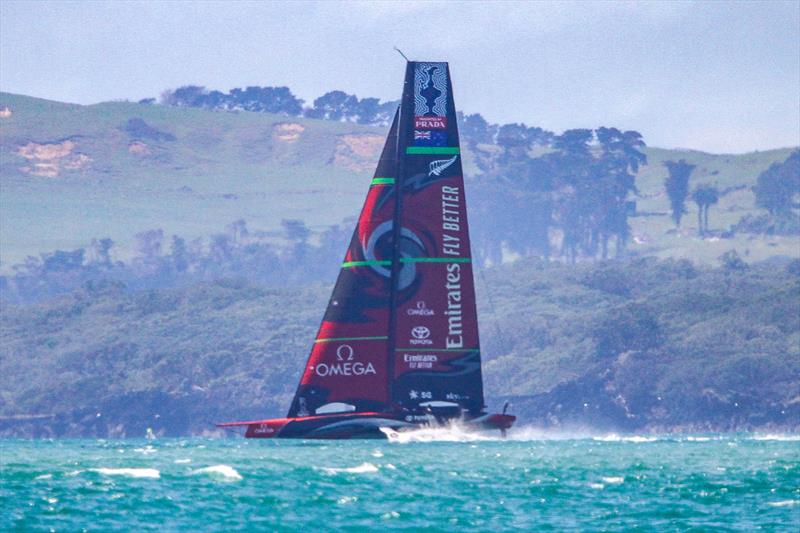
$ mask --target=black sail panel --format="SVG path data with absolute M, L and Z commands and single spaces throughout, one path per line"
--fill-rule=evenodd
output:
M 392 239 L 395 214 L 398 114 L 396 113 L 386 142 L 325 314 L 288 415 L 290 417 L 349 412 L 382 411 L 390 408 L 390 396 L 389 339 L 391 276 L 394 253 Z

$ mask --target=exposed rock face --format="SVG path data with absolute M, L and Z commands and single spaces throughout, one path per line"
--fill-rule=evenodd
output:
M 274 125 L 273 129 L 273 136 L 275 140 L 282 142 L 294 142 L 298 140 L 305 129 L 305 127 L 297 123 L 282 123 Z
M 18 155 L 30 160 L 52 160 L 61 158 L 70 155 L 75 146 L 74 142 L 70 140 L 66 140 L 60 143 L 46 143 L 42 144 L 31 142 L 23 146 L 18 149 Z
M 46 177 L 57 177 L 62 169 L 73 170 L 79 170 L 87 166 L 93 160 L 88 155 L 74 151 L 76 143 L 70 139 L 54 143 L 42 143 L 30 142 L 18 148 L 17 154 L 28 160 L 30 164 L 19 168 L 21 172 L 35 176 Z
M 339 136 L 333 157 L 331 163 L 335 165 L 340 166 L 356 171 L 368 171 L 374 167 L 376 158 L 379 156 L 384 142 L 384 137 L 376 134 L 349 134 Z
M 130 143 L 128 147 L 128 152 L 134 155 L 145 156 L 151 154 L 150 150 L 146 144 L 140 141 L 135 141 Z

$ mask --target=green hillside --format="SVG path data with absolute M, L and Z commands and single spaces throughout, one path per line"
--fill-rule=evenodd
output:
M 487 400 L 495 410 L 510 396 L 522 424 L 595 427 L 618 430 L 800 428 L 800 262 L 703 268 L 684 261 L 644 259 L 596 265 L 571 266 L 532 260 L 494 268 L 479 275 L 477 282 Z M 223 281 L 177 289 L 129 292 L 113 284 L 95 284 L 82 291 L 44 303 L 22 307 L 4 307 L 0 316 L 0 374 L 6 378 L 0 392 L 0 435 L 37 436 L 143 436 L 147 426 L 161 434 L 180 435 L 210 431 L 212 421 L 283 415 L 294 391 L 329 292 L 329 286 L 268 289 L 243 282 Z
M 301 219 L 315 231 L 357 214 L 385 135 L 385 128 L 259 113 L 218 111 L 116 102 L 85 106 L 65 104 L 0 92 L 0 125 L 0 243 L 0 271 L 5 272 L 28 256 L 54 250 L 83 247 L 96 237 L 112 237 L 118 259 L 128 259 L 135 233 L 156 228 L 190 239 L 212 235 L 234 220 L 245 219 L 250 227 L 270 234 L 279 230 L 282 219 Z M 746 214 L 757 213 L 751 188 L 760 172 L 789 155 L 791 148 L 740 155 L 715 155 L 698 152 L 647 148 L 649 163 L 639 171 L 637 206 L 640 216 L 630 218 L 633 238 L 628 250 L 634 254 L 689 258 L 711 264 L 726 250 L 735 249 L 753 261 L 774 255 L 797 256 L 798 238 L 737 235 L 726 239 L 697 237 L 695 206 L 691 205 L 680 232 L 674 232 L 663 187 L 664 160 L 684 159 L 698 166 L 691 184 L 709 182 L 729 191 L 711 211 L 711 229 L 726 230 Z M 468 182 L 474 185 L 478 170 L 468 149 L 464 155 Z M 481 194 L 471 196 L 474 207 L 480 208 Z
M 12 264 L 39 252 L 85 246 L 93 237 L 109 236 L 119 243 L 129 245 L 135 232 L 156 228 L 191 238 L 209 236 L 234 220 L 244 218 L 253 226 L 266 231 L 278 229 L 282 219 L 303 219 L 312 228 L 335 224 L 357 212 L 364 193 L 364 184 L 382 146 L 384 132 L 376 128 L 258 113 L 218 112 L 114 102 L 88 106 L 62 104 L 21 96 L 0 94 L 0 109 L 7 106 L 13 115 L 1 119 L 0 170 L 3 191 L 0 236 L 4 264 Z M 131 133 L 124 130 L 131 119 L 140 119 L 156 132 Z M 25 158 L 20 151 L 31 143 L 35 143 Z M 159 138 L 157 133 L 174 136 L 175 140 Z

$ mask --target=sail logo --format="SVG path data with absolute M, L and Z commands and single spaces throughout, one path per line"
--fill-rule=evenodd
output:
M 455 163 L 459 155 L 455 155 L 449 159 L 439 160 L 435 160 L 429 163 L 429 169 L 428 176 L 435 176 L 439 177 L 444 171 Z
M 313 368 L 316 375 L 323 378 L 331 376 L 342 376 L 347 377 L 356 376 L 373 375 L 377 373 L 371 362 L 364 363 L 359 361 L 354 360 L 354 351 L 351 345 L 343 344 L 338 347 L 336 351 L 336 362 L 331 364 L 323 363 L 316 364 Z
M 434 364 L 438 362 L 438 356 L 431 354 L 404 354 L 404 362 L 407 363 L 410 369 L 432 369 Z
M 336 354 L 339 361 L 353 361 L 353 348 L 349 345 L 345 344 L 341 345 L 337 348 Z
M 414 130 L 414 142 L 415 146 L 436 146 L 438 147 L 447 146 L 448 137 L 446 131 L 424 131 Z
M 416 307 L 407 309 L 406 314 L 410 316 L 432 316 L 436 313 L 431 309 L 427 308 L 427 303 L 421 300 L 416 302 Z
M 422 130 L 447 129 L 447 118 L 442 116 L 415 116 L 414 121 L 414 128 Z
M 447 309 L 444 313 L 448 318 L 448 331 L 446 339 L 446 349 L 456 349 L 463 348 L 463 329 L 461 271 L 461 265 L 458 263 L 451 263 L 446 266 L 447 274 L 447 284 L 444 286 L 447 291 Z
M 429 345 L 433 344 L 433 341 L 429 339 L 431 333 L 429 328 L 422 326 L 417 326 L 411 329 L 411 333 L 412 339 L 410 339 L 410 344 L 421 345 Z
M 430 335 L 430 331 L 428 327 L 422 326 L 417 326 L 412 329 L 412 334 L 414 338 L 419 339 L 427 339 Z
M 461 236 L 460 238 L 461 224 L 460 206 L 461 199 L 459 187 L 444 186 L 441 188 L 442 194 L 442 250 L 445 255 L 452 256 L 461 256 Z
M 415 68 L 414 85 L 414 102 L 415 116 L 420 117 L 427 115 L 446 116 L 448 85 L 446 63 L 417 63 Z

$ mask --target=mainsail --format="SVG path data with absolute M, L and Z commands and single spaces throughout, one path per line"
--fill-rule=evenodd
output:
M 454 102 L 447 62 L 408 62 L 401 105 L 396 114 L 336 284 L 288 415 L 292 417 L 350 412 L 392 412 L 402 410 L 418 411 L 444 405 L 457 405 L 475 414 L 484 409 L 478 331 L 461 158 Z

